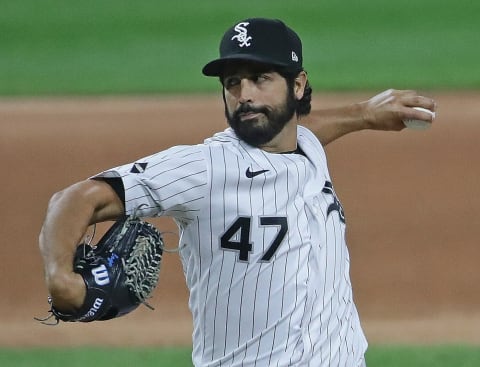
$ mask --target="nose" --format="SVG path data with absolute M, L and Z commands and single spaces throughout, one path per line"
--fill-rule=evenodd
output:
M 240 82 L 239 87 L 239 103 L 243 104 L 253 102 L 254 94 L 255 90 L 254 89 L 255 83 L 254 85 L 253 81 L 247 78 L 243 78 Z

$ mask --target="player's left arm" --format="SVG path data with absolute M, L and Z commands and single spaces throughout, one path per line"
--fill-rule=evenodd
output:
M 319 110 L 312 110 L 309 115 L 301 118 L 299 123 L 310 129 L 314 133 L 324 146 L 337 139 L 349 133 L 368 129 L 372 130 L 399 131 L 405 128 L 403 120 L 414 119 L 432 122 L 432 115 L 415 109 L 412 107 L 422 107 L 435 112 L 435 101 L 431 98 L 419 95 L 416 91 L 410 90 L 397 90 L 389 89 L 373 97 L 366 101 L 343 106 Z

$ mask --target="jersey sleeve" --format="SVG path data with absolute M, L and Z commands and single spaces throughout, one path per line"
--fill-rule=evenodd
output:
M 138 215 L 146 217 L 165 216 L 170 216 L 182 221 L 190 221 L 201 210 L 207 190 L 207 165 L 202 148 L 198 146 L 177 146 L 141 159 L 103 172 L 92 177 L 93 179 L 110 178 L 121 178 L 124 189 L 126 214 L 130 214 L 136 211 Z
M 303 150 L 308 151 L 309 155 L 313 155 L 314 159 L 318 159 L 321 163 L 327 166 L 327 159 L 325 151 L 323 146 L 318 138 L 307 128 L 300 125 L 297 127 L 299 144 Z

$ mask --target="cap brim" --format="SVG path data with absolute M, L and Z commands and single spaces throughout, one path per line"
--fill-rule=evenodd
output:
M 251 61 L 268 65 L 278 66 L 283 67 L 287 67 L 287 64 L 279 63 L 267 58 L 249 54 L 234 54 L 225 57 L 214 60 L 208 63 L 203 67 L 202 72 L 205 76 L 222 76 L 225 66 L 228 62 L 235 61 Z

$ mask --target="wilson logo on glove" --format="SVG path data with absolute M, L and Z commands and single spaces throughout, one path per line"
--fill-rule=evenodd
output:
M 108 271 L 104 264 L 101 265 L 91 270 L 91 274 L 93 275 L 95 283 L 99 285 L 99 286 L 103 286 L 109 284 L 110 280 L 108 275 Z
M 102 305 L 104 301 L 102 298 L 96 298 L 94 302 L 92 307 L 90 309 L 84 316 L 80 317 L 78 321 L 82 321 L 88 318 L 92 318 L 95 317 L 96 313 L 100 310 Z

